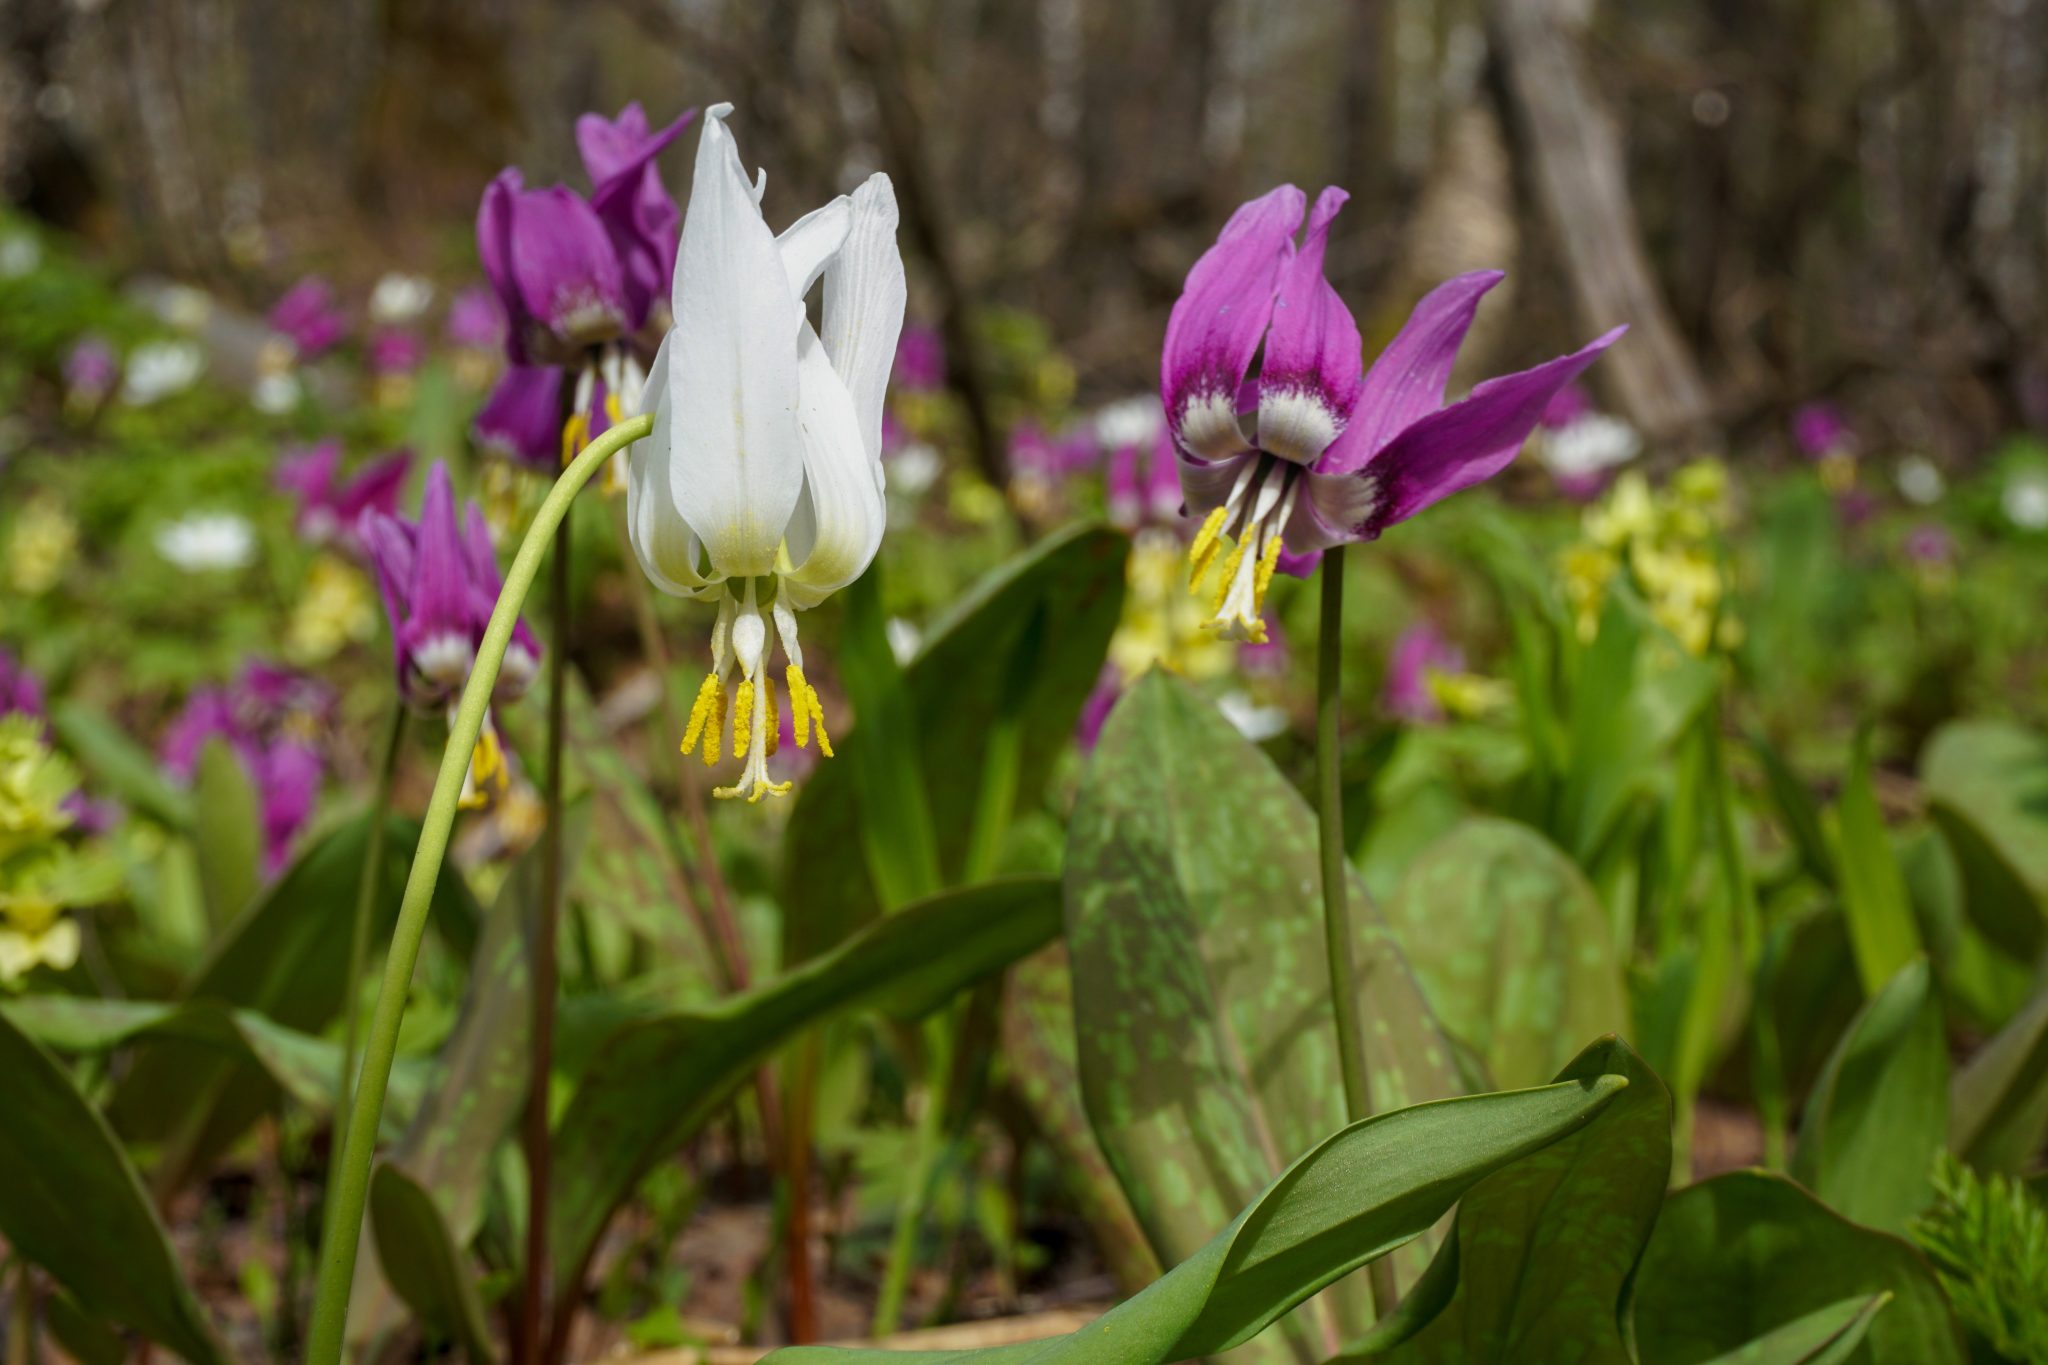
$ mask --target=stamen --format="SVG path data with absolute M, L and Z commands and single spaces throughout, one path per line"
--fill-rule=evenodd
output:
M 752 679 L 743 679 L 738 685 L 733 710 L 734 754 L 735 758 L 746 758 L 749 753 L 752 736 L 752 724 L 754 705 L 754 683 Z
M 579 451 L 588 443 L 589 417 L 586 412 L 576 411 L 565 421 L 561 435 L 561 462 L 565 467 L 572 462 Z
M 716 763 L 719 756 L 724 705 L 724 690 L 718 674 L 714 671 L 706 676 L 693 703 L 680 751 L 687 756 L 702 741 L 704 762 L 708 765 Z
M 1227 514 L 1227 507 L 1219 506 L 1210 512 L 1197 533 L 1189 549 L 1190 576 L 1189 584 L 1191 590 L 1198 585 L 1220 548 L 1220 536 Z
M 1274 532 L 1268 540 L 1257 566 L 1253 595 L 1255 612 L 1262 613 L 1264 599 L 1277 566 L 1277 560 L 1283 548 L 1281 536 Z M 1263 643 L 1263 625 L 1261 621 L 1260 634 Z
M 770 679 L 764 676 L 760 684 L 761 696 L 765 706 L 764 740 L 766 756 L 774 757 L 779 747 L 779 718 L 775 692 Z
M 1213 616 L 1221 614 L 1245 560 L 1250 540 L 1249 531 L 1236 540 L 1231 554 L 1225 562 L 1221 577 L 1221 581 L 1214 598 L 1211 610 Z
M 821 701 L 815 688 L 808 683 L 799 664 L 791 663 L 786 670 L 786 682 L 791 697 L 793 735 L 799 748 L 807 747 L 812 727 L 815 726 L 820 752 L 824 757 L 833 757 L 833 752 L 825 727 Z

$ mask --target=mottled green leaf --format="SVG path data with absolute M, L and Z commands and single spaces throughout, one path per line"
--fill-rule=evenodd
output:
M 1065 885 L 1080 1072 L 1089 1119 L 1163 1264 L 1186 1258 L 1293 1159 L 1346 1119 L 1328 993 L 1315 817 L 1268 758 L 1184 682 L 1154 671 L 1124 696 L 1102 733 L 1070 826 Z M 1438 1030 L 1395 941 L 1354 875 L 1350 889 L 1366 1050 L 1376 1111 L 1459 1092 L 1451 1048 Z M 1349 1286 L 1332 1331 L 1351 1336 L 1369 1321 L 1360 1286 Z M 1299 1323 L 1290 1333 L 1327 1335 Z
M 180 1271 L 154 1207 L 113 1133 L 59 1064 L 4 1016 L 0 1015 L 0 1077 L 4 1077 L 5 1113 L 0 1129 L 0 1234 L 13 1250 L 50 1273 L 89 1314 L 122 1322 L 198 1365 L 224 1365 L 228 1358 Z
M 1843 1220 L 1789 1180 L 1761 1171 L 1737 1171 L 1683 1189 L 1668 1198 L 1636 1276 L 1633 1306 L 1634 1333 L 1641 1365 L 1697 1365 L 1724 1357 L 1819 1310 L 1889 1292 L 1894 1300 L 1871 1321 L 1861 1350 L 1851 1357 L 1868 1365 L 1965 1365 L 1962 1336 L 1928 1265 L 1907 1242 Z
M 2030 1169 L 2048 1138 L 2048 986 L 2044 986 L 2007 1025 L 1983 1045 L 1957 1074 L 1952 1088 L 1949 1147 L 1978 1168 L 2017 1174 Z
M 1016 660 L 1018 643 L 1040 618 L 1048 623 L 1021 708 L 1016 808 L 1026 808 L 1042 789 L 1095 682 L 1121 611 L 1128 539 L 1109 528 L 1082 525 L 1057 533 L 985 578 L 928 631 L 924 647 L 903 671 L 944 878 L 959 877 L 972 837 L 989 734 Z M 784 845 L 785 903 L 799 908 L 785 919 L 785 961 L 796 962 L 837 943 L 879 912 L 867 863 L 851 756 L 862 740 L 858 727 L 834 738 L 841 757 L 822 764 L 800 791 Z
M 387 1161 L 374 1169 L 369 1194 L 369 1212 L 379 1259 L 399 1294 L 429 1329 L 442 1338 L 460 1343 L 472 1361 L 487 1364 L 496 1360 L 478 1293 L 464 1255 L 444 1222 L 434 1198 L 421 1186 Z
M 1949 839 L 1963 872 L 1969 915 L 1995 944 L 2024 961 L 2036 961 L 2048 943 L 2048 924 L 2043 907 L 2048 905 L 2048 739 L 2006 722 L 1991 720 L 1954 721 L 1938 729 L 1923 751 L 1920 768 L 1932 812 Z
M 561 1119 L 555 1145 L 551 1238 L 565 1293 L 570 1295 L 605 1223 L 650 1165 L 689 1139 L 761 1062 L 792 1037 L 841 1011 L 870 1005 L 898 1011 L 927 1007 L 1046 944 L 1060 928 L 1057 886 L 1046 879 L 1019 879 L 987 883 L 918 902 L 876 923 L 832 952 L 791 970 L 769 984 L 701 1008 L 660 1015 L 625 1025 L 600 1049 Z
M 1543 836 L 1525 825 L 1491 817 L 1469 819 L 1422 852 L 1386 905 L 1386 916 L 1441 1026 L 1482 1059 L 1495 1086 L 1539 1084 L 1568 1062 L 1586 1038 L 1624 1031 L 1630 1024 L 1628 996 L 1603 907 L 1575 864 Z
M 888 1365 L 892 1362 L 975 1362 L 979 1365 L 1149 1365 L 1211 1355 L 1245 1343 L 1318 1290 L 1421 1234 L 1477 1180 L 1578 1130 L 1627 1087 L 1619 1076 L 1419 1105 L 1361 1121 L 1316 1145 L 1271 1183 L 1227 1226 L 1150 1287 L 1074 1333 L 1038 1342 L 982 1350 L 902 1353 L 876 1349 L 787 1348 L 768 1357 L 778 1365 Z
M 1931 1197 L 1930 1170 L 1946 1139 L 1949 1066 L 1941 1009 L 1925 959 L 1915 959 L 1900 969 L 1859 1012 L 1832 1052 L 1804 1109 L 1792 1174 L 1834 1209 L 1854 1221 L 1890 1232 L 1904 1232 L 1907 1219 L 1922 1209 Z

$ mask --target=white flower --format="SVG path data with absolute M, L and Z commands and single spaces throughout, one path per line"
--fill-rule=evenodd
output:
M 893 657 L 899 665 L 908 664 L 921 646 L 923 637 L 922 632 L 916 624 L 902 617 L 889 617 L 885 623 L 885 635 Z
M 913 441 L 903 446 L 890 457 L 888 463 L 893 488 L 905 498 L 914 500 L 933 485 L 943 470 L 943 458 L 936 447 L 927 442 Z
M 227 512 L 197 512 L 158 528 L 154 536 L 155 548 L 164 559 L 187 573 L 234 570 L 246 566 L 254 557 L 255 541 L 253 528 L 246 518 Z
M 1902 460 L 1898 466 L 1895 475 L 1896 484 L 1902 496 L 1915 505 L 1926 506 L 1939 501 L 1945 493 L 1945 481 L 1938 467 L 1924 456 L 1912 455 Z
M 190 341 L 167 341 L 145 342 L 130 354 L 125 367 L 121 392 L 122 401 L 132 406 L 145 406 L 189 388 L 205 369 L 205 355 L 201 348 Z
M 1258 705 L 1244 692 L 1230 692 L 1218 698 L 1216 707 L 1243 737 L 1254 743 L 1264 742 L 1286 731 L 1289 724 L 1288 714 L 1282 707 Z
M 1164 411 L 1158 396 L 1143 393 L 1105 405 L 1095 413 L 1093 423 L 1096 438 L 1104 449 L 1113 451 L 1128 446 L 1148 446 L 1154 442 L 1164 421 Z
M 408 322 L 422 315 L 431 303 L 434 292 L 433 283 L 422 277 L 393 272 L 383 275 L 374 285 L 368 306 L 369 315 L 374 322 L 387 325 Z
M 1546 431 L 1538 445 L 1538 456 L 1551 474 L 1562 480 L 1586 479 L 1634 459 L 1642 447 L 1641 436 L 1625 420 L 1607 414 L 1590 413 L 1573 420 L 1561 428 Z
M 0 241 L 0 279 L 22 278 L 34 272 L 42 261 L 42 248 L 37 239 L 28 232 L 17 232 Z
M 770 781 L 765 764 L 777 732 L 768 616 L 783 650 L 795 738 L 802 747 L 815 724 L 823 753 L 830 754 L 819 696 L 804 678 L 796 615 L 857 578 L 874 558 L 886 522 L 880 442 L 883 400 L 902 320 L 907 288 L 896 242 L 897 208 L 889 179 L 880 173 L 774 236 L 758 208 L 766 177 L 750 185 L 726 122 L 730 104 L 707 109 L 676 264 L 673 323 L 646 378 L 644 407 L 654 418 L 653 432 L 634 452 L 627 500 L 631 544 L 646 574 L 666 592 L 718 601 L 712 666 L 692 710 L 684 751 L 703 743 L 706 762 L 716 762 L 725 720 L 725 682 L 736 663 L 741 675 L 731 709 L 734 754 L 748 760 L 740 782 L 715 794 L 755 799 L 790 788 Z M 806 316 L 805 297 L 823 280 L 821 326 L 815 331 Z
M 207 323 L 212 313 L 213 301 L 205 291 L 189 285 L 173 284 L 156 291 L 146 300 L 157 317 L 166 324 L 185 331 L 196 331 Z
M 2001 507 L 2008 520 L 2017 528 L 2028 531 L 2048 529 L 2048 472 L 2036 469 L 2025 469 L 2014 473 L 2006 480 L 2001 497 Z
M 290 412 L 298 406 L 303 390 L 296 373 L 285 371 L 265 373 L 259 377 L 251 392 L 252 405 L 259 411 L 268 415 L 281 415 Z

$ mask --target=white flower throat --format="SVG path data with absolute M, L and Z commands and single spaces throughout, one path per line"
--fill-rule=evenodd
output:
M 1210 620 L 1204 623 L 1228 639 L 1264 643 L 1267 637 L 1262 615 L 1263 603 L 1283 548 L 1281 533 L 1292 515 L 1301 487 L 1302 466 L 1264 454 L 1246 463 L 1225 503 L 1210 512 L 1189 548 L 1190 590 L 1200 593 L 1203 580 L 1220 555 L 1225 538 L 1233 541 L 1214 586 Z
M 757 595 L 758 578 L 745 578 L 741 597 L 735 597 L 731 579 L 723 587 L 712 639 L 713 666 L 694 701 L 681 748 L 686 755 L 700 747 L 706 765 L 718 762 L 728 715 L 725 686 L 736 664 L 741 675 L 730 706 L 732 753 L 746 762 L 740 779 L 734 786 L 714 788 L 714 797 L 758 802 L 763 796 L 787 794 L 793 783 L 772 781 L 765 763 L 777 750 L 780 732 L 775 686 L 766 669 L 770 642 Z M 795 614 L 779 590 L 770 610 L 786 662 L 785 675 L 795 741 L 800 748 L 807 747 L 814 726 L 821 754 L 833 756 L 818 693 L 805 677 Z

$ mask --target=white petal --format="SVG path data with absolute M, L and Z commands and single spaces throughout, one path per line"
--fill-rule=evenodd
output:
M 896 240 L 898 209 L 888 176 L 876 172 L 852 196 L 853 225 L 841 253 L 826 271 L 822 319 L 823 346 L 852 400 L 861 440 L 878 489 L 881 483 L 881 432 L 885 393 L 902 324 L 907 294 L 904 269 Z
M 777 239 L 793 297 L 800 301 L 804 299 L 832 259 L 844 246 L 854 218 L 852 200 L 846 196 L 841 196 L 789 225 Z
M 832 366 L 817 335 L 806 324 L 800 341 L 802 388 L 800 423 L 804 443 L 805 491 L 789 529 L 789 551 L 796 570 L 782 577 L 793 606 L 806 609 L 859 576 L 873 559 L 885 527 L 886 511 L 880 488 L 872 476 L 852 398 Z
M 672 502 L 670 469 L 673 433 L 668 379 L 671 338 L 665 336 L 648 375 L 643 406 L 651 403 L 654 426 L 650 436 L 632 446 L 626 503 L 629 542 L 646 575 L 662 590 L 678 596 L 695 596 L 707 586 L 698 571 L 700 543 Z
M 664 387 L 673 428 L 668 449 L 669 488 L 674 507 L 702 542 L 716 574 L 739 577 L 769 573 L 803 485 L 803 455 L 796 422 L 798 389 L 795 341 L 803 310 L 790 291 L 780 252 L 754 201 L 722 113 L 715 109 L 707 116 L 698 151 L 692 194 L 682 229 L 674 289 L 673 351 Z

